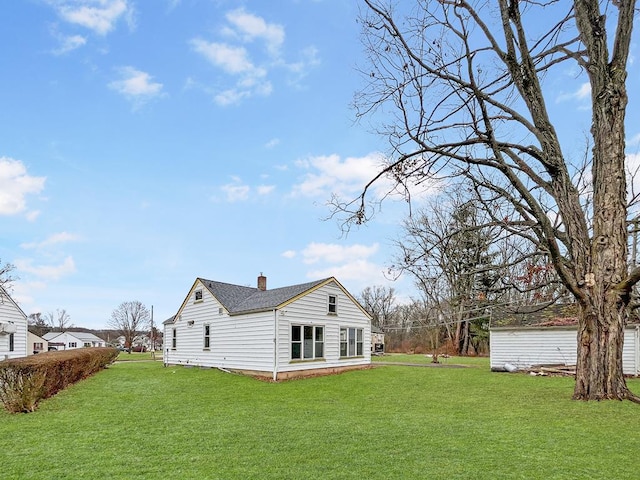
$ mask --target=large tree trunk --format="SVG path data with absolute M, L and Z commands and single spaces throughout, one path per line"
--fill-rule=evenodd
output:
M 629 286 L 623 286 L 628 278 L 627 215 L 627 199 L 625 165 L 625 113 L 627 104 L 626 79 L 626 65 L 634 11 L 634 0 L 626 0 L 619 3 L 618 26 L 613 44 L 613 55 L 609 57 L 606 32 L 606 17 L 600 14 L 597 1 L 575 2 L 577 24 L 589 58 L 588 71 L 591 86 L 593 153 L 593 235 L 591 241 L 591 259 L 584 285 L 586 295 L 582 295 L 580 324 L 578 335 L 578 357 L 574 398 L 583 400 L 618 399 L 640 400 L 628 390 L 622 371 L 622 355 L 624 328 L 628 316 Z
M 620 299 L 616 299 L 614 295 L 610 295 L 600 308 L 593 307 L 581 308 L 580 315 L 580 325 L 578 333 L 578 350 L 576 380 L 573 398 L 579 400 L 626 399 L 634 399 L 628 389 L 623 375 L 622 364 L 623 339 L 626 316 L 625 308 Z

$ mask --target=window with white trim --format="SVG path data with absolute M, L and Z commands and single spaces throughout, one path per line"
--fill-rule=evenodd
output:
M 203 301 L 203 292 L 200 288 L 200 290 L 196 290 L 194 294 L 194 302 L 199 302 Z
M 14 333 L 10 333 L 12 334 L 9 334 L 9 351 L 12 352 L 14 351 L 15 338 Z
M 203 348 L 205 349 L 209 349 L 210 347 L 210 334 L 211 330 L 209 324 L 205 324 L 204 327 L 204 333 L 203 331 L 204 341 Z
M 363 329 L 359 328 L 348 328 L 344 327 L 340 329 L 340 357 L 354 357 L 363 356 Z
M 178 329 L 174 328 L 172 330 L 172 349 L 175 350 L 177 346 L 177 330 Z
M 334 315 L 338 314 L 337 313 L 337 296 L 333 295 L 328 295 L 328 313 Z
M 77 342 L 69 342 L 68 347 L 69 348 L 77 348 Z
M 324 358 L 324 326 L 299 325 L 291 325 L 291 360 L 310 360 Z

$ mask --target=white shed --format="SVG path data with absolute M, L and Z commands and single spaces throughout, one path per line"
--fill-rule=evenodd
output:
M 27 316 L 6 291 L 0 286 L 0 361 L 11 358 L 23 357 L 27 356 Z
M 495 371 L 505 371 L 505 365 L 511 365 L 520 369 L 524 369 L 540 365 L 576 365 L 577 359 L 577 326 L 529 326 L 507 327 L 492 327 L 490 333 L 490 361 L 491 369 Z M 640 371 L 640 325 L 630 325 L 625 328 L 623 354 L 623 373 L 629 375 L 638 375 Z
M 164 343 L 163 358 L 165 365 L 190 365 L 221 368 L 271 378 L 275 380 L 303 375 L 332 373 L 348 369 L 361 368 L 370 364 L 371 321 L 369 315 L 347 290 L 333 277 L 317 281 L 270 290 L 266 289 L 266 277 L 260 275 L 257 288 L 235 285 L 197 278 L 175 316 L 164 322 Z

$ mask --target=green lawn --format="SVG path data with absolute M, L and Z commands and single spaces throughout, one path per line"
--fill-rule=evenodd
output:
M 130 352 L 132 353 L 124 352 L 120 352 L 116 360 L 117 362 L 126 361 L 131 361 L 152 360 L 155 356 L 155 360 L 162 361 L 162 354 L 161 350 L 156 352 Z
M 572 379 L 491 373 L 487 368 L 430 368 L 386 366 L 339 375 L 271 384 L 214 370 L 162 366 L 162 362 L 122 362 L 44 402 L 36 413 L 15 415 L 0 411 L 0 479 L 295 479 L 471 479 L 636 478 L 640 469 L 636 456 L 640 448 L 640 406 L 627 402 L 582 403 L 571 401 Z M 631 379 L 633 391 L 640 391 L 640 380 Z

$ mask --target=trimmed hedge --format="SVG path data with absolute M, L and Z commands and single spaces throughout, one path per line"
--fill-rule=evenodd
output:
M 68 386 L 81 380 L 104 368 L 115 360 L 119 353 L 117 349 L 108 347 L 97 347 L 60 351 L 53 351 L 32 356 L 7 360 L 0 362 L 0 401 L 8 411 L 14 413 L 35 411 L 40 401 L 54 395 Z

